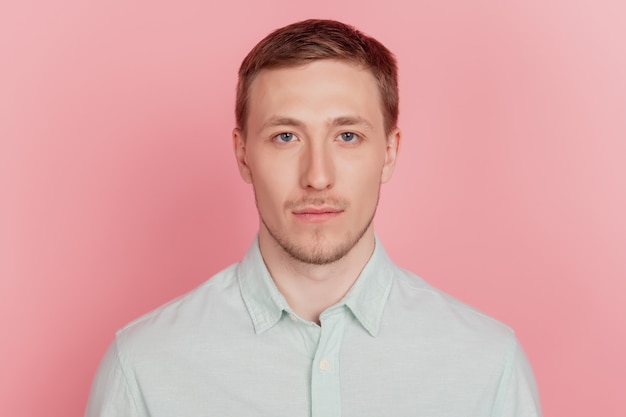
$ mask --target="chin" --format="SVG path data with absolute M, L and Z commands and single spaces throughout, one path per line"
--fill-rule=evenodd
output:
M 299 242 L 292 240 L 275 239 L 282 248 L 291 258 L 304 263 L 316 265 L 322 265 L 331 264 L 340 260 L 347 256 L 350 252 L 357 244 L 363 236 L 364 232 L 356 235 L 351 234 L 341 239 L 338 238 L 334 239 L 324 236 L 316 235 Z

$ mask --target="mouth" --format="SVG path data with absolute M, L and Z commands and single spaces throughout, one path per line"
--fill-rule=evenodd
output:
M 344 210 L 340 208 L 327 206 L 319 207 L 314 207 L 305 207 L 296 209 L 292 211 L 293 215 L 300 220 L 307 222 L 322 222 L 334 218 L 338 216 L 344 212 Z

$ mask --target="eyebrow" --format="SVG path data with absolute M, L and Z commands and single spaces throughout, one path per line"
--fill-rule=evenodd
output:
M 286 126 L 303 127 L 304 125 L 302 122 L 296 119 L 285 117 L 272 117 L 267 121 L 263 124 L 262 128 L 274 127 L 279 126 Z
M 373 129 L 373 127 L 369 121 L 359 116 L 342 116 L 335 118 L 330 121 L 330 125 L 335 127 L 346 126 L 363 125 L 370 129 Z
M 373 130 L 372 124 L 366 119 L 359 116 L 339 116 L 328 121 L 328 125 L 333 127 L 350 126 L 362 125 Z M 271 127 L 283 126 L 304 127 L 304 123 L 301 121 L 293 118 L 277 116 L 279 117 L 272 117 L 264 123 L 262 127 L 263 129 Z

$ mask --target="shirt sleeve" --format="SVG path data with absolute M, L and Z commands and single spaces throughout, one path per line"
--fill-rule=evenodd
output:
M 542 415 L 537 387 L 531 367 L 524 352 L 516 339 L 513 348 L 509 356 L 504 374 L 501 381 L 493 413 L 493 417 L 541 417 Z
M 93 381 L 87 407 L 85 413 L 85 417 L 145 417 L 144 414 L 140 414 L 137 410 L 136 404 L 129 388 L 125 373 L 120 360 L 116 342 L 114 341 L 108 349 L 100 364 Z

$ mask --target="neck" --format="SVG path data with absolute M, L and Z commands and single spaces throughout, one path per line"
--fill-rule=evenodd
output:
M 320 265 L 305 263 L 297 260 L 290 255 L 274 240 L 265 227 L 261 226 L 259 233 L 259 245 L 265 263 L 275 284 L 290 306 L 298 315 L 304 319 L 318 323 L 320 315 L 326 309 L 337 303 L 345 296 L 357 279 L 363 268 L 373 253 L 375 242 L 372 224 L 367 231 L 344 257 L 332 263 Z

